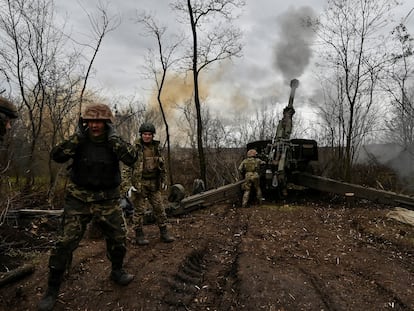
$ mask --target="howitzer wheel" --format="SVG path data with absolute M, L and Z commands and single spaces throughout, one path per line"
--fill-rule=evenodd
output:
M 185 197 L 185 190 L 182 184 L 175 184 L 170 187 L 170 192 L 168 198 L 168 200 L 169 202 L 178 203 Z

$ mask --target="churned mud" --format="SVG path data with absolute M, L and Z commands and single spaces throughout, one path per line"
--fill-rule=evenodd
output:
M 196 211 L 191 214 L 171 219 L 171 231 L 177 239 L 173 244 L 160 243 L 158 230 L 155 225 L 145 225 L 145 232 L 150 242 L 149 246 L 139 247 L 133 243 L 133 234 L 129 231 L 128 252 L 124 268 L 135 275 L 134 281 L 127 287 L 118 286 L 109 281 L 110 264 L 105 255 L 105 245 L 100 237 L 85 237 L 74 256 L 72 266 L 64 281 L 55 310 L 293 310 L 414 310 L 414 227 L 386 217 L 392 207 L 374 205 L 365 201 L 357 202 L 350 207 L 343 203 L 312 197 L 280 202 L 267 202 L 262 205 L 242 208 L 228 204 L 218 205 Z M 16 263 L 30 262 L 35 264 L 36 268 L 34 273 L 21 280 L 0 288 L 0 310 L 34 310 L 46 287 L 48 251 L 56 229 L 49 222 L 37 223 L 36 227 L 14 236 L 9 230 L 20 231 L 10 226 L 2 226 L 2 258 L 2 267 L 13 265 L 10 249 L 3 244 L 21 239 L 21 252 L 14 250 Z

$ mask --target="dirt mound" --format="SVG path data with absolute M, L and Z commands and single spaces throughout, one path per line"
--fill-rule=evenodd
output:
M 346 208 L 344 204 L 334 200 L 321 202 L 313 199 L 303 200 L 299 198 L 293 202 L 268 203 L 243 209 L 228 205 L 218 205 L 178 218 L 171 219 L 171 229 L 176 238 L 175 243 L 165 244 L 160 242 L 158 228 L 154 225 L 145 226 L 145 233 L 151 244 L 141 248 L 132 243 L 133 235 L 129 233 L 128 251 L 125 266 L 127 271 L 136 275 L 134 280 L 128 287 L 118 287 L 109 280 L 110 264 L 105 255 L 105 243 L 100 239 L 84 239 L 75 253 L 72 266 L 63 284 L 55 310 L 391 310 L 414 310 L 414 227 L 386 218 L 389 208 L 358 201 L 354 208 Z M 21 281 L 2 288 L 0 295 L 0 310 L 34 310 L 45 289 L 47 274 L 48 253 L 41 251 L 28 260 L 36 263 L 36 271 L 30 276 Z

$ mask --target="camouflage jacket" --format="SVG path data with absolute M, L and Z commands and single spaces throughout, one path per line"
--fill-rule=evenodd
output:
M 166 183 L 166 172 L 165 161 L 161 154 L 160 145 L 160 141 L 154 140 L 148 145 L 144 145 L 141 138 L 136 140 L 134 148 L 137 150 L 137 161 L 131 166 L 124 166 L 122 173 L 122 191 L 125 192 L 132 186 L 139 191 L 140 191 L 142 180 L 157 180 L 159 184 Z
M 243 177 L 247 173 L 255 173 L 259 174 L 260 170 L 260 166 L 263 164 L 265 164 L 265 162 L 258 158 L 250 157 L 248 157 L 242 161 L 238 168 L 238 170 Z
M 7 117 L 4 113 L 0 112 L 0 144 L 3 140 L 5 135 L 6 135 L 7 131 L 6 126 L 8 117 L 7 119 Z
M 85 202 L 90 202 L 110 199 L 119 198 L 120 194 L 120 190 L 119 185 L 109 189 L 95 189 L 91 190 L 77 184 L 71 179 L 67 187 L 67 193 Z M 66 140 L 54 147 L 51 152 L 51 156 L 53 160 L 59 163 L 64 163 L 71 159 L 76 159 L 80 144 L 84 144 L 93 143 L 89 137 L 79 138 L 78 135 L 74 134 Z M 117 137 L 110 140 L 104 139 L 112 151 L 115 155 L 118 162 L 113 165 L 117 165 L 119 171 L 119 161 L 127 165 L 133 165 L 137 158 L 137 153 L 135 148 L 130 144 L 126 142 L 119 137 Z M 68 168 L 69 171 L 73 163 Z

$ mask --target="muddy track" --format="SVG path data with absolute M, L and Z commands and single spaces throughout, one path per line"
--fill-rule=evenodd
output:
M 248 228 L 248 219 L 242 220 L 240 214 L 234 209 L 225 208 L 218 212 L 215 216 L 218 220 L 217 222 L 218 228 L 207 228 L 210 236 L 204 240 L 198 248 L 186 257 L 180 265 L 179 269 L 169 281 L 169 288 L 164 298 L 164 302 L 176 310 L 199 310 L 203 309 L 232 310 L 237 310 L 238 298 L 239 294 L 238 289 L 238 270 L 239 246 Z M 225 226 L 221 225 L 225 222 Z
M 83 240 L 74 255 L 72 267 L 62 287 L 55 310 L 121 310 L 125 311 L 204 310 L 267 310 L 271 311 L 324 310 L 336 311 L 359 310 L 414 310 L 414 228 L 385 218 L 386 210 L 374 207 L 347 209 L 340 206 L 325 206 L 311 202 L 298 204 L 286 202 L 282 204 L 267 204 L 246 209 L 237 208 L 223 204 L 194 212 L 189 215 L 171 219 L 171 232 L 176 238 L 176 242 L 167 244 L 160 242 L 158 228 L 154 225 L 145 226 L 144 231 L 150 242 L 148 246 L 141 247 L 134 244 L 133 232 L 129 232 L 128 249 L 125 265 L 126 270 L 136 275 L 134 281 L 126 287 L 117 286 L 109 280 L 110 264 L 105 255 L 105 243 L 99 238 Z M 40 253 L 36 260 L 36 272 L 21 282 L 3 288 L 0 294 L 0 310 L 35 310 L 38 301 L 45 290 L 48 253 Z

